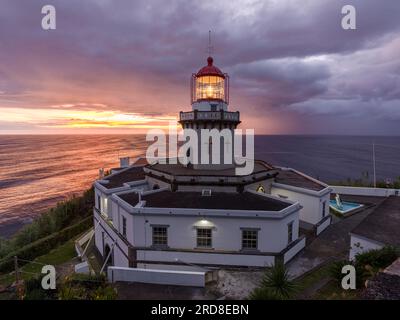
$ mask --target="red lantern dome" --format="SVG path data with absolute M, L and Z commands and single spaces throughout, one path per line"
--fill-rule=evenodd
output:
M 219 68 L 213 65 L 213 59 L 210 55 L 207 59 L 207 65 L 200 69 L 197 73 L 192 75 L 191 88 L 191 103 L 203 101 L 216 101 L 223 102 L 227 104 L 229 103 L 229 79 L 228 75 L 223 73 Z
M 196 75 L 197 77 L 204 76 L 219 76 L 223 78 L 225 78 L 225 76 L 219 68 L 213 65 L 213 59 L 210 55 L 207 59 L 207 65 L 200 69 Z

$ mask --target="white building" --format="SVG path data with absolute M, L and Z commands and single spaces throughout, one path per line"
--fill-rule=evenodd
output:
M 133 164 L 95 182 L 95 206 L 94 211 L 95 245 L 108 264 L 120 267 L 180 270 L 197 270 L 201 267 L 265 267 L 278 261 L 289 262 L 305 245 L 305 237 L 300 234 L 300 227 L 313 230 L 318 234 L 330 224 L 329 205 L 330 188 L 325 184 L 293 169 L 272 166 L 262 161 L 255 161 L 253 173 L 243 176 L 235 175 L 235 165 L 214 165 L 146 164 L 141 161 Z M 223 128 L 234 130 L 240 122 L 240 112 L 228 112 L 229 95 L 228 76 L 214 66 L 212 58 L 208 58 L 208 64 L 192 77 L 192 111 L 180 113 L 180 123 L 184 129 Z

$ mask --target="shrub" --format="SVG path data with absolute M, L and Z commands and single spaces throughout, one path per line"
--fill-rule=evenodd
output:
M 115 289 L 106 282 L 106 278 L 103 276 L 94 275 L 75 274 L 70 277 L 65 279 L 65 281 L 61 284 L 59 292 L 59 299 L 64 300 L 115 300 L 117 297 L 117 293 Z
M 255 288 L 251 293 L 249 297 L 250 300 L 278 300 L 280 299 L 269 290 L 264 288 L 258 287 L 260 288 Z
M 25 281 L 25 289 L 24 300 L 46 300 L 55 299 L 56 295 L 55 296 L 56 292 L 55 290 L 44 290 L 42 287 L 41 282 L 41 278 L 39 277 L 35 277 L 29 279 Z
M 91 214 L 94 203 L 94 191 L 92 187 L 79 197 L 74 197 L 66 201 L 58 203 L 55 208 L 50 209 L 48 212 L 43 214 L 38 217 L 30 224 L 26 225 L 9 240 L 0 240 L 0 261 L 4 257 L 8 256 L 11 252 L 15 251 L 38 240 L 46 237 L 77 223 Z
M 385 268 L 395 261 L 400 255 L 399 249 L 395 247 L 391 246 L 387 246 L 380 249 L 371 250 L 359 254 L 355 256 L 356 264 L 360 267 L 366 269 L 372 269 L 373 272 L 377 272 L 381 269 Z
M 267 269 L 266 270 L 261 283 L 261 286 L 253 291 L 250 295 L 250 299 L 271 300 L 278 300 L 289 299 L 294 296 L 298 289 L 298 285 L 292 280 L 291 280 L 288 272 L 283 263 L 276 263 L 275 265 Z
M 357 289 L 362 287 L 365 280 L 366 274 L 364 269 L 359 266 L 355 265 L 351 262 L 347 260 L 340 260 L 342 261 L 337 261 L 333 263 L 329 269 L 329 272 L 331 276 L 335 281 L 339 287 L 341 287 L 342 279 L 346 275 L 342 273 L 342 268 L 347 265 L 352 265 L 355 267 L 356 275 L 356 285 Z
M 342 261 L 337 261 L 332 264 L 329 269 L 329 272 L 332 278 L 340 285 L 341 282 L 344 275 L 342 273 L 342 268 L 346 265 L 353 264 L 349 261 L 345 260 L 340 260 Z
M 88 217 L 80 222 L 64 229 L 51 235 L 36 241 L 12 252 L 7 255 L 0 263 L 0 271 L 2 272 L 11 271 L 14 267 L 13 257 L 16 256 L 19 258 L 26 260 L 32 260 L 39 256 L 44 254 L 48 252 L 54 248 L 86 230 L 92 225 L 92 217 Z M 21 261 L 21 265 L 23 264 Z

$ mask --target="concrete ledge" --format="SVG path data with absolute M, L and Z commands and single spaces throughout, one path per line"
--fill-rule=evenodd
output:
M 333 216 L 329 215 L 324 218 L 317 224 L 315 228 L 315 232 L 317 236 L 322 232 L 331 224 L 332 217 Z
M 349 195 L 370 196 L 384 197 L 393 196 L 400 196 L 400 190 L 396 189 L 377 188 L 359 187 L 337 186 L 330 186 L 332 189 L 332 193 L 337 193 L 345 195 Z
M 285 264 L 289 261 L 296 255 L 304 248 L 306 243 L 306 239 L 305 237 L 301 237 L 283 254 L 283 263 Z
M 135 282 L 156 284 L 185 286 L 204 287 L 205 285 L 205 272 L 183 271 L 160 270 L 150 269 L 131 268 L 113 267 L 109 267 L 107 272 L 109 282 L 115 282 L 119 281 L 128 282 Z

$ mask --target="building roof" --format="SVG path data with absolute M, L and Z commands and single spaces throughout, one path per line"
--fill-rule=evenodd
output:
M 177 176 L 219 176 L 223 177 L 228 176 L 237 176 L 235 172 L 235 168 L 224 169 L 220 170 L 199 169 L 195 169 L 188 167 L 186 167 L 181 164 L 163 164 L 157 163 L 152 165 L 146 166 L 151 169 L 152 169 L 172 175 Z M 254 166 L 253 174 L 270 170 L 275 170 L 272 166 L 264 162 L 260 161 L 255 161 Z
M 140 157 L 136 159 L 132 164 L 132 165 L 137 166 L 143 166 L 149 164 L 149 163 L 146 157 Z
M 145 173 L 143 169 L 143 166 L 134 166 L 136 167 L 131 167 L 128 169 L 122 170 L 116 173 L 109 176 L 107 176 L 102 180 L 109 181 L 108 183 L 105 183 L 101 181 L 100 182 L 105 188 L 110 189 L 121 187 L 122 187 L 124 183 L 141 180 L 145 179 Z
M 279 169 L 278 174 L 275 178 L 275 181 L 278 183 L 292 186 L 311 190 L 316 191 L 320 191 L 326 188 L 324 184 L 316 182 L 316 181 L 291 169 Z
M 369 215 L 357 226 L 352 231 L 352 233 L 388 245 L 395 245 L 400 246 L 400 197 L 391 196 L 378 205 L 373 212 Z
M 212 192 L 211 196 L 204 196 L 199 192 L 181 192 L 162 191 L 142 196 L 142 200 L 146 201 L 145 207 L 170 208 L 212 209 L 231 210 L 243 210 L 266 211 L 279 211 L 290 206 L 289 203 L 248 192 L 236 193 Z M 118 196 L 128 203 L 134 206 L 138 203 L 139 199 L 137 193 L 126 193 Z
M 221 70 L 215 66 L 213 64 L 213 59 L 212 57 L 208 57 L 207 60 L 207 66 L 202 67 L 198 72 L 196 75 L 196 77 L 205 76 L 218 76 L 224 78 L 225 78 L 225 76 Z

